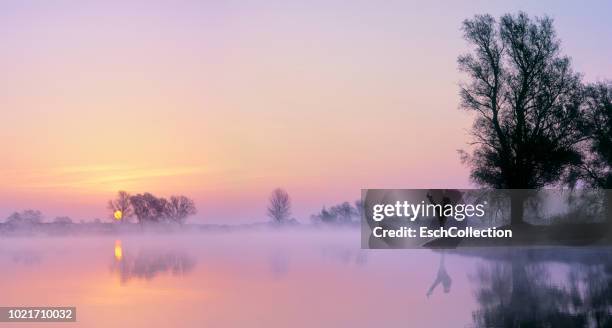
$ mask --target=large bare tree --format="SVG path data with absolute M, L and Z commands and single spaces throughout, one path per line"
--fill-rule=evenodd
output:
M 604 197 L 603 201 L 605 215 L 609 225 L 612 225 L 612 81 L 604 81 L 585 86 L 581 126 L 583 132 L 587 139 L 584 143 L 583 159 L 580 165 L 576 166 L 569 177 L 569 181 L 573 186 L 579 181 L 590 187 L 603 190 Z
M 579 171 L 574 173 L 579 175 L 580 180 L 584 181 L 590 186 L 595 188 L 612 189 L 612 81 L 607 81 L 588 85 L 585 89 L 585 96 L 583 104 L 583 115 L 582 126 L 584 133 L 588 138 L 586 143 L 585 156 Z
M 472 47 L 472 51 L 458 58 L 459 69 L 469 76 L 469 81 L 460 86 L 461 107 L 477 114 L 472 129 L 474 151 L 470 154 L 465 153 L 463 158 L 471 167 L 471 177 L 477 184 L 500 189 L 516 189 L 511 194 L 511 224 L 522 223 L 525 198 L 518 189 L 536 189 L 557 183 L 569 166 L 580 162 L 580 154 L 577 148 L 582 136 L 575 123 L 579 115 L 581 84 L 579 75 L 572 71 L 569 58 L 560 54 L 560 42 L 555 33 L 552 20 L 546 17 L 530 19 L 524 12 L 516 15 L 505 15 L 498 21 L 489 15 L 479 15 L 463 22 L 464 37 Z
M 280 223 L 285 221 L 289 218 L 291 211 L 291 201 L 288 193 L 284 189 L 276 188 L 272 193 L 270 197 L 269 204 L 267 211 L 269 217 L 273 219 L 276 222 Z
M 181 196 L 171 196 L 169 200 L 166 205 L 166 217 L 170 220 L 182 224 L 186 219 L 188 217 L 197 213 L 194 201 L 188 197 L 180 195 Z
M 129 199 L 134 211 L 134 213 L 139 223 L 143 223 L 147 222 L 156 223 L 161 222 L 165 217 L 165 212 L 168 202 L 165 198 L 159 198 L 155 196 L 150 193 L 132 195 Z
M 108 201 L 107 207 L 111 212 L 111 217 L 115 218 L 115 213 L 120 210 L 121 216 L 120 218 L 121 222 L 128 222 L 129 218 L 133 216 L 134 212 L 130 200 L 131 195 L 125 191 L 118 191 L 116 198 Z

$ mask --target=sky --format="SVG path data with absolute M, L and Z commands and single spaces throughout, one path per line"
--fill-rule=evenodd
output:
M 322 206 L 359 198 L 361 188 L 471 188 L 468 169 L 461 162 L 456 150 L 466 149 L 473 115 L 458 109 L 458 85 L 464 78 L 457 69 L 456 57 L 468 50 L 460 32 L 461 21 L 476 14 L 500 15 L 521 10 L 533 15 L 553 17 L 564 53 L 572 57 L 574 67 L 588 82 L 611 78 L 612 1 L 571 2 L 567 1 L 451 1 L 145 1 L 141 2 L 99 1 L 1 1 L 0 12 L 0 221 L 14 211 L 29 208 L 41 209 L 48 219 L 64 214 L 78 220 L 107 219 L 106 202 L 120 189 L 133 193 L 150 192 L 160 196 L 183 194 L 193 198 L 200 212 L 190 222 L 233 224 L 266 220 L 265 211 L 270 191 L 280 186 L 292 196 L 294 217 L 303 222 Z

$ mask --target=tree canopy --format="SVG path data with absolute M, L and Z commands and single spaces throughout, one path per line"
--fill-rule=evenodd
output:
M 572 70 L 569 58 L 561 54 L 559 41 L 550 18 L 529 18 L 524 12 L 517 15 L 503 15 L 499 21 L 488 15 L 480 15 L 463 22 L 464 37 L 473 48 L 471 53 L 460 56 L 458 60 L 460 70 L 468 75 L 469 81 L 461 86 L 461 107 L 477 114 L 472 130 L 474 149 L 471 154 L 465 154 L 464 159 L 472 166 L 471 177 L 478 184 L 503 189 L 533 189 L 556 183 L 569 165 L 580 162 L 580 155 L 577 145 L 583 137 L 575 123 L 579 117 L 579 108 L 581 96 L 581 77 Z

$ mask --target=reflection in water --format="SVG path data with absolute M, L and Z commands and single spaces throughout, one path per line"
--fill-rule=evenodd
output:
M 320 247 L 320 252 L 323 259 L 332 261 L 341 265 L 361 267 L 367 263 L 367 254 L 364 250 L 358 249 L 354 249 L 350 247 L 336 246 L 328 246 Z M 269 256 L 269 263 L 270 271 L 273 277 L 278 278 L 286 276 L 290 270 L 290 255 L 291 253 L 286 250 L 272 250 Z
M 17 251 L 12 253 L 12 261 L 15 263 L 27 265 L 36 265 L 40 263 L 41 261 L 41 256 L 38 252 L 26 250 L 22 251 Z
M 563 265 L 552 265 L 545 252 L 538 255 L 532 250 L 514 250 L 510 259 L 489 262 L 478 267 L 477 272 L 471 278 L 477 286 L 475 293 L 479 308 L 473 312 L 474 323 L 480 327 L 612 327 L 612 273 L 609 265 L 595 264 L 590 260 L 593 254 L 585 254 L 584 260 L 569 255 L 565 260 L 569 264 L 569 268 L 564 269 Z M 601 257 L 601 261 L 608 261 L 607 257 Z
M 597 327 L 612 327 L 612 266 L 608 263 L 607 265 L 583 266 L 573 268 L 568 275 L 568 279 L 570 282 L 572 299 L 575 300 L 575 305 L 578 312 L 583 313 L 589 323 L 595 323 Z
M 168 322 L 176 322 L 179 327 L 320 327 L 561 327 L 565 326 L 594 327 L 612 327 L 612 248 L 597 247 L 512 249 L 508 248 L 468 248 L 444 251 L 410 250 L 371 251 L 359 249 L 359 233 L 335 231 L 323 235 L 319 232 L 290 233 L 277 231 L 239 234 L 129 236 L 107 238 L 56 238 L 0 239 L 0 301 L 9 305 L 28 304 L 73 304 L 83 310 L 75 327 L 166 327 Z M 40 294 L 41 285 L 53 286 L 53 292 Z M 24 264 L 42 259 L 35 267 Z M 431 289 L 430 298 L 425 295 Z
M 436 278 L 430 287 L 426 295 L 429 297 L 431 296 L 436 288 L 440 283 L 442 284 L 444 293 L 449 293 L 451 288 L 452 280 L 446 270 L 445 265 L 445 255 L 443 251 L 440 255 L 440 259 L 439 266 Z
M 367 256 L 365 251 L 360 249 L 354 249 L 346 247 L 326 246 L 321 249 L 321 255 L 325 258 L 331 259 L 340 263 L 347 265 L 351 265 L 362 266 L 367 263 Z
M 114 248 L 114 260 L 112 270 L 119 273 L 121 283 L 125 283 L 134 278 L 149 280 L 163 273 L 169 273 L 175 276 L 179 276 L 189 273 L 195 266 L 195 260 L 183 252 L 172 250 L 153 250 L 155 249 L 141 250 L 136 256 L 132 256 L 124 251 L 120 240 L 116 240 Z
M 121 244 L 121 240 L 116 240 L 115 243 L 114 252 L 115 260 L 117 261 L 121 261 L 123 257 L 123 253 Z
M 276 251 L 271 254 L 269 259 L 270 269 L 272 276 L 276 278 L 280 278 L 284 276 L 288 273 L 289 269 L 289 255 L 285 252 Z

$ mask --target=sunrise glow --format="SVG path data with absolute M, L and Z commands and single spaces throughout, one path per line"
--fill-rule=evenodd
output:
M 608 20 L 584 6 L 581 20 L 568 18 L 568 5 L 531 3 L 522 5 L 494 3 L 438 5 L 412 2 L 351 4 L 349 10 L 339 3 L 307 6 L 278 2 L 244 4 L 240 9 L 230 3 L 186 2 L 172 10 L 161 4 L 124 4 L 119 8 L 106 2 L 35 6 L 7 4 L 0 11 L 4 25 L 0 83 L 2 91 L 0 144 L 3 154 L 0 169 L 0 218 L 24 208 L 35 207 L 51 218 L 63 214 L 77 221 L 109 217 L 105 204 L 119 189 L 134 193 L 149 192 L 166 197 L 176 192 L 193 197 L 199 210 L 193 221 L 231 224 L 265 219 L 265 205 L 269 192 L 280 185 L 294 197 L 294 216 L 305 220 L 322 206 L 359 198 L 361 188 L 471 187 L 468 170 L 456 152 L 467 145 L 473 117 L 458 108 L 458 84 L 462 78 L 455 59 L 465 50 L 460 29 L 462 21 L 476 12 L 498 14 L 522 9 L 536 14 L 547 13 L 555 18 L 565 51 L 571 55 L 577 69 L 589 80 L 612 75 L 608 62 L 609 44 L 582 37 L 586 33 L 599 34 Z

